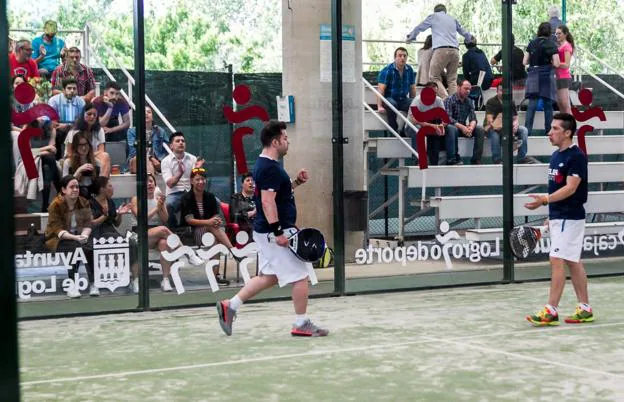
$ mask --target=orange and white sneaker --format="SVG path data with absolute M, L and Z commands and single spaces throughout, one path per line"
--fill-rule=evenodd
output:
M 326 329 L 321 328 L 312 323 L 308 318 L 303 324 L 299 326 L 293 325 L 291 332 L 291 336 L 310 337 L 316 337 L 327 336 L 330 332 Z
M 555 326 L 559 325 L 559 319 L 557 311 L 552 311 L 547 305 L 543 309 L 535 313 L 536 314 L 526 316 L 526 319 L 534 326 Z
M 581 307 L 583 306 L 577 305 L 576 309 L 574 314 L 565 318 L 565 322 L 573 324 L 585 323 L 594 321 L 594 317 L 593 312 L 591 307 L 587 306 L 587 308 Z

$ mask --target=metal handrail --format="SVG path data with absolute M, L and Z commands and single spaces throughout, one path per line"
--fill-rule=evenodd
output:
M 135 83 L 135 80 L 129 72 L 123 65 L 110 48 L 105 43 L 101 43 L 101 45 L 107 53 L 115 62 L 126 77 L 129 85 L 129 91 Z M 163 122 L 172 133 L 177 131 L 147 94 L 145 94 L 145 99 L 148 104 L 156 114 Z M 116 81 L 110 72 L 104 64 L 100 63 L 104 72 L 112 81 Z M 134 104 L 126 93 L 121 89 L 122 96 L 124 96 L 134 111 L 136 109 Z M 95 37 L 101 41 L 101 39 L 93 28 L 88 23 L 87 26 L 95 35 Z M 90 46 L 90 50 L 93 55 L 96 54 Z
M 583 67 L 580 64 L 575 67 L 578 69 L 582 71 L 597 81 L 617 95 L 621 98 L 624 99 L 624 94 L 623 94 L 615 88 L 602 79 L 596 75 L 592 73 Z
M 624 75 L 618 71 L 613 67 L 612 66 L 589 51 L 580 46 L 576 46 L 576 48 L 585 54 L 588 55 L 592 58 L 598 62 L 604 67 L 605 67 L 610 70 L 623 79 L 624 79 Z

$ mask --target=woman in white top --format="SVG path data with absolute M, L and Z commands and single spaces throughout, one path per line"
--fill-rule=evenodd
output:
M 147 178 L 147 208 L 148 212 L 147 216 L 148 220 L 148 247 L 157 249 L 161 252 L 168 249 L 166 239 L 172 233 L 165 225 L 168 219 L 168 214 L 165 203 L 165 197 L 157 187 L 155 178 L 152 173 L 148 173 Z M 163 279 L 161 285 L 162 290 L 168 292 L 173 290 L 169 281 L 170 267 L 170 263 L 163 258 L 161 253 L 160 260 L 162 269 Z M 138 293 L 139 287 L 138 264 L 134 263 L 132 266 L 133 280 L 132 286 L 135 293 Z M 133 214 L 138 216 L 138 200 L 135 195 L 131 201 L 130 207 Z
M 93 104 L 87 102 L 84 108 L 83 115 L 78 118 L 72 130 L 70 130 L 65 140 L 65 157 L 70 159 L 74 150 L 72 146 L 73 137 L 76 133 L 81 132 L 85 133 L 89 139 L 92 145 L 95 158 L 100 166 L 100 175 L 107 177 L 110 175 L 111 163 L 110 156 L 105 150 L 105 134 L 99 123 L 97 110 Z
M 428 35 L 422 48 L 418 50 L 418 60 L 417 83 L 418 86 L 425 86 L 429 81 L 429 69 L 431 58 L 433 53 L 432 44 L 432 35 Z

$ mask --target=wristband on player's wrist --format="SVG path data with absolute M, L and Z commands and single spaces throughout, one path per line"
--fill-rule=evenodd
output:
M 280 226 L 279 221 L 278 222 L 272 223 L 269 224 L 269 227 L 272 233 L 277 237 L 283 235 L 284 232 L 283 231 Z
M 542 198 L 542 205 L 546 206 L 547 205 L 549 204 L 549 196 L 547 195 L 543 197 Z
M 296 178 L 293 182 L 296 186 L 298 186 L 304 183 L 298 179 L 300 178 Z

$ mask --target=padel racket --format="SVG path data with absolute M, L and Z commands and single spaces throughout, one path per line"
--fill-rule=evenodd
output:
M 297 231 L 294 227 L 284 230 L 289 242 L 288 248 L 294 253 L 296 257 L 305 262 L 309 262 L 313 263 L 319 260 L 323 255 L 325 251 L 326 245 L 323 235 L 318 229 L 312 228 L 304 228 Z M 270 242 L 275 242 L 275 237 L 271 232 L 268 237 Z
M 542 236 L 542 231 L 545 228 L 537 228 L 529 226 L 520 226 L 512 229 L 509 237 L 509 241 L 512 252 L 517 259 L 526 259 L 536 247 L 538 242 Z

